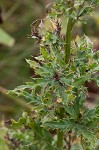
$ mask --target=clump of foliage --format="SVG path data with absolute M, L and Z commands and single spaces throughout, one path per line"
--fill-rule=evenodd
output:
M 77 21 L 84 22 L 83 17 L 92 13 L 94 7 L 98 5 L 98 0 L 55 0 L 51 9 L 47 11 L 48 13 L 47 17 L 50 20 L 52 28 L 50 29 L 46 29 L 43 24 L 42 20 L 40 26 L 37 30 L 34 21 L 32 28 L 32 38 L 36 39 L 40 47 L 40 55 L 32 60 L 27 60 L 27 63 L 34 69 L 36 77 L 32 78 L 33 82 L 27 82 L 26 85 L 22 85 L 11 91 L 10 92 L 11 94 L 15 94 L 19 96 L 24 97 L 27 101 L 33 105 L 33 109 L 32 109 L 30 114 L 24 112 L 22 116 L 17 122 L 12 119 L 12 125 L 14 129 L 12 129 L 7 133 L 6 138 L 9 142 L 10 148 L 26 149 L 43 150 L 57 150 L 86 149 L 90 150 L 95 148 L 99 127 L 98 129 L 99 115 L 99 105 L 92 109 L 87 108 L 85 105 L 86 99 L 88 95 L 87 89 L 84 85 L 85 82 L 95 80 L 99 86 L 99 76 L 94 74 L 99 70 L 99 63 L 98 52 L 93 52 L 93 45 L 87 36 L 79 37 L 77 34 L 76 39 L 72 40 L 72 32 L 73 28 Z M 65 38 L 61 35 L 62 27 L 62 23 L 61 18 L 67 18 L 66 30 L 66 34 Z

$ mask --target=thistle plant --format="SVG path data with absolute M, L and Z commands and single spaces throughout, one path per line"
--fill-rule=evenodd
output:
M 12 127 L 14 128 L 9 131 L 6 137 L 12 144 L 12 147 L 16 146 L 19 150 L 23 149 L 42 150 L 75 150 L 79 149 L 88 150 L 92 150 L 95 148 L 98 135 L 99 115 L 99 105 L 91 109 L 87 108 L 85 104 L 88 96 L 88 91 L 84 84 L 87 81 L 96 81 L 99 86 L 99 75 L 95 74 L 99 71 L 99 60 L 98 55 L 99 51 L 95 52 L 94 53 L 93 44 L 85 34 L 83 37 L 76 36 L 74 40 L 72 37 L 73 29 L 77 22 L 84 22 L 85 16 L 92 14 L 94 7 L 98 5 L 99 1 L 97 0 L 56 0 L 47 7 L 47 17 L 44 19 L 42 19 L 40 25 L 36 26 L 36 24 L 41 20 L 38 20 L 32 24 L 32 36 L 37 42 L 40 48 L 40 53 L 38 57 L 35 57 L 31 60 L 26 60 L 29 65 L 34 70 L 36 77 L 32 78 L 32 82 L 28 82 L 24 85 L 20 86 L 9 92 L 13 94 L 20 96 L 24 98 L 33 105 L 31 113 L 24 112 L 21 118 L 17 122 L 12 119 Z M 66 30 L 66 35 L 65 38 L 62 34 L 62 20 L 63 18 L 67 19 Z M 47 29 L 46 25 L 43 24 L 47 18 L 50 22 L 51 28 Z M 12 141 L 13 138 L 16 141 Z

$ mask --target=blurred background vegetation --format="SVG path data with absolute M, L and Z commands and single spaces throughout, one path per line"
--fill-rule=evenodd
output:
M 12 89 L 19 85 L 23 84 L 26 81 L 30 81 L 31 79 L 32 73 L 30 69 L 25 60 L 25 59 L 37 54 L 38 53 L 38 49 L 36 45 L 31 38 L 27 38 L 29 37 L 27 36 L 31 34 L 30 24 L 31 25 L 34 20 L 44 17 L 45 13 L 44 9 L 45 7 L 45 1 L 43 0 L 10 0 L 12 1 L 2 0 L 4 1 L 0 1 L 0 85 L 2 89 L 0 90 L 6 90 L 2 88 L 11 89 Z M 14 115 L 20 113 L 21 109 L 19 112 L 18 110 L 22 107 L 17 107 L 16 103 L 12 102 L 10 98 L 6 97 L 3 93 L 0 93 L 0 119 L 3 115 L 8 117 L 12 115 L 10 114 Z M 13 100 L 16 102 L 14 99 Z
M 37 55 L 39 51 L 39 49 L 35 43 L 31 38 L 28 38 L 31 33 L 30 25 L 31 25 L 33 21 L 39 18 L 44 18 L 46 14 L 45 13 L 45 5 L 51 1 L 51 0 L 14 0 L 6 1 L 8 0 L 4 0 L 0 1 L 0 92 L 0 119 L 4 118 L 8 118 L 12 117 L 17 118 L 20 114 L 22 110 L 22 106 L 24 102 L 20 104 L 20 100 L 18 101 L 14 98 L 9 97 L 4 94 L 6 88 L 7 89 L 12 89 L 19 85 L 20 85 L 27 81 L 31 81 L 31 77 L 33 76 L 33 72 L 26 63 L 25 58 L 29 58 L 33 55 Z M 97 8 L 94 14 L 91 16 L 87 18 L 88 22 L 88 24 L 81 24 L 76 26 L 74 32 L 74 36 L 77 34 L 81 34 L 81 36 L 83 32 L 91 38 L 94 43 L 94 48 L 99 51 L 99 9 Z M 88 105 L 93 105 L 93 100 L 97 99 L 97 103 L 99 99 L 98 98 L 99 89 L 94 82 L 92 83 L 86 83 L 86 85 L 89 89 L 90 95 L 89 101 L 91 101 L 91 104 L 88 102 L 87 106 Z

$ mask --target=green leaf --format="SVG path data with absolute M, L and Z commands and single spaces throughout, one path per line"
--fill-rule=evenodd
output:
M 51 129 L 61 129 L 61 130 L 74 129 L 72 128 L 76 125 L 75 124 L 73 121 L 65 120 L 61 120 L 59 121 L 55 121 L 47 122 L 46 121 L 45 126 Z
M 82 12 L 80 13 L 78 17 L 83 17 L 81 16 L 87 15 L 93 11 L 93 8 L 89 7 L 85 7 L 87 8 L 84 8 Z
M 22 126 L 22 124 L 26 125 L 26 118 L 21 117 L 18 121 L 17 123 L 16 121 L 12 119 L 11 122 L 12 122 L 12 126 L 13 128 L 17 128 L 21 126 Z
M 86 126 L 89 125 L 90 127 L 90 123 L 93 121 L 95 124 L 93 127 L 97 128 L 98 123 L 99 119 L 99 111 L 98 113 L 99 109 L 97 106 L 96 108 L 89 110 L 88 107 L 85 111 L 81 120 L 81 123 Z
M 35 69 L 40 67 L 39 63 L 35 62 L 36 61 L 28 60 L 26 58 L 27 63 L 29 64 L 31 68 Z
M 90 73 L 89 75 L 77 78 L 74 80 L 73 86 L 80 86 L 84 84 L 86 80 L 87 82 L 90 78 Z
M 19 86 L 13 90 L 13 92 L 18 91 L 22 91 L 26 89 L 33 89 L 35 85 L 36 84 L 31 84 L 33 85 L 23 85 Z
M 73 106 L 68 107 L 70 106 L 66 106 L 65 109 L 68 114 L 70 114 L 70 118 L 71 116 L 74 120 L 75 118 L 76 120 L 77 116 L 76 112 Z
M 40 48 L 40 52 L 45 60 L 49 60 L 50 59 L 50 55 L 48 51 L 46 49 L 42 48 Z
M 77 126 L 77 130 L 79 131 L 77 131 L 80 136 L 80 134 L 83 135 L 84 138 L 88 140 L 88 142 L 93 143 L 94 144 L 96 139 L 93 133 L 85 128 L 85 129 L 80 126 Z
M 74 100 L 74 108 L 77 116 L 79 116 L 80 112 L 82 111 L 83 105 L 86 99 L 85 95 L 81 92 L 80 94 L 79 92 L 79 96 Z
M 52 138 L 52 137 L 49 131 L 43 127 L 39 124 L 38 124 L 34 121 L 29 124 L 31 125 L 29 125 L 36 135 L 37 137 L 37 141 L 38 139 L 40 143 L 41 140 L 45 140 L 44 143 L 46 140 L 48 147 L 49 145 L 50 149 L 52 148 L 51 144 L 53 139 Z

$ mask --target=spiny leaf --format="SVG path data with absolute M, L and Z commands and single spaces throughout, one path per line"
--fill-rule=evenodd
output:
M 80 13 L 78 17 L 83 17 L 81 16 L 87 15 L 93 11 L 93 8 L 91 7 L 86 7 L 86 9 L 85 7 L 81 13 Z
M 35 69 L 40 67 L 39 63 L 35 62 L 36 61 L 28 60 L 26 58 L 27 63 L 29 64 L 31 68 Z
M 86 140 L 87 138 L 88 142 L 93 143 L 94 144 L 96 139 L 94 135 L 91 131 L 86 128 L 85 128 L 80 125 L 76 125 L 76 129 L 79 135 L 82 135 Z
M 61 120 L 59 121 L 55 121 L 47 122 L 46 121 L 45 126 L 52 129 L 59 129 L 64 130 L 73 129 L 73 128 L 75 124 L 73 121 L 65 120 Z

